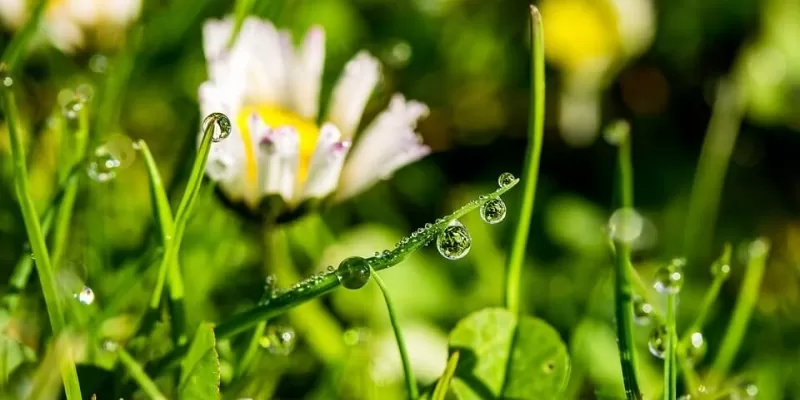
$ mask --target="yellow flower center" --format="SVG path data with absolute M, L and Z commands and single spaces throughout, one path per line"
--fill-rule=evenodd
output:
M 297 173 L 298 183 L 302 184 L 307 176 L 309 163 L 314 152 L 319 134 L 319 128 L 315 122 L 307 120 L 288 110 L 268 104 L 244 106 L 237 117 L 237 122 L 240 129 L 245 149 L 245 173 L 247 184 L 254 188 L 257 181 L 257 162 L 256 149 L 254 148 L 248 122 L 248 118 L 254 113 L 258 115 L 266 125 L 273 129 L 285 126 L 289 126 L 297 130 L 299 143 L 299 163 Z

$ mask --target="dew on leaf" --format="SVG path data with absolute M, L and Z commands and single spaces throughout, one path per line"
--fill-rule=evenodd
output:
M 368 261 L 361 257 L 354 256 L 347 258 L 341 262 L 336 272 L 336 275 L 340 283 L 347 289 L 359 289 L 365 285 L 369 281 L 370 275 L 370 265 Z
M 507 208 L 504 202 L 499 198 L 489 200 L 480 207 L 480 215 L 482 219 L 486 222 L 490 224 L 496 224 L 502 222 L 506 216 Z
M 700 332 L 695 332 L 690 335 L 689 345 L 686 349 L 686 357 L 689 362 L 695 364 L 701 360 L 704 356 L 706 352 L 707 348 L 707 343 L 702 333 Z
M 108 182 L 116 177 L 116 169 L 120 166 L 120 162 L 104 145 L 96 149 L 92 158 L 89 162 L 87 169 L 88 176 L 93 180 L 99 182 Z
M 516 178 L 510 173 L 506 172 L 506 173 L 501 174 L 498 179 L 498 183 L 499 187 L 503 188 L 508 186 L 513 183 Z
M 467 228 L 457 220 L 453 220 L 449 225 L 440 232 L 436 239 L 436 246 L 439 253 L 447 259 L 452 260 L 460 259 L 467 255 L 471 248 L 471 238 Z
M 212 139 L 214 142 L 218 142 L 226 138 L 230 135 L 232 128 L 231 123 L 228 117 L 221 113 L 212 113 L 207 116 L 202 123 L 203 131 L 205 132 L 210 128 L 213 129 L 212 134 Z M 214 124 L 213 128 L 210 126 Z
M 667 344 L 668 334 L 666 326 L 662 325 L 654 328 L 650 335 L 649 339 L 648 344 L 649 349 L 652 355 L 658 358 L 663 359 L 665 353 L 667 349 Z
M 269 325 L 264 334 L 259 341 L 260 346 L 275 355 L 289 355 L 294 349 L 296 341 L 296 333 L 292 327 L 284 325 Z
M 654 288 L 661 293 L 678 293 L 680 290 L 683 283 L 683 268 L 686 262 L 685 259 L 679 258 L 671 260 L 670 264 L 661 268 L 656 272 L 654 284 Z
M 84 286 L 81 291 L 77 294 L 75 296 L 81 304 L 87 305 L 92 304 L 95 298 L 93 290 L 89 286 Z
M 647 325 L 650 321 L 652 314 L 653 310 L 653 306 L 645 301 L 644 299 L 636 295 L 633 299 L 633 305 L 635 322 L 639 325 Z

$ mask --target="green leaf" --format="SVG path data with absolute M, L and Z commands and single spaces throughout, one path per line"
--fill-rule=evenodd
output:
M 459 351 L 460 358 L 450 390 L 461 399 L 533 399 L 558 398 L 563 391 L 568 380 L 570 366 L 567 349 L 556 330 L 542 320 L 528 316 L 518 316 L 508 310 L 497 308 L 488 308 L 476 312 L 461 320 L 450 334 L 449 344 L 451 352 Z
M 215 338 L 212 323 L 203 323 L 198 328 L 188 352 L 181 364 L 181 370 L 179 392 L 179 399 L 216 399 L 220 397 L 219 387 L 220 383 L 219 362 L 215 346 Z

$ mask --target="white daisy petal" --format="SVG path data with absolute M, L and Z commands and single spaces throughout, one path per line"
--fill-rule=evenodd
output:
M 85 41 L 84 33 L 79 25 L 74 21 L 68 18 L 54 18 L 48 19 L 48 23 L 43 25 L 47 32 L 50 39 L 55 47 L 64 52 L 73 52 L 84 45 Z
M 402 95 L 396 94 L 392 99 L 388 108 L 383 112 L 369 125 L 356 145 L 350 158 L 345 165 L 339 189 L 336 195 L 337 199 L 342 199 L 359 193 L 377 181 L 388 178 L 398 169 L 422 158 L 430 153 L 430 148 L 424 145 L 415 131 L 418 119 L 427 116 L 428 108 L 424 104 L 414 101 L 406 101 Z
M 296 181 L 299 156 L 299 137 L 297 132 L 293 127 L 283 126 L 272 130 L 261 136 L 258 146 L 258 172 L 261 195 L 279 194 L 287 203 L 292 201 Z
M 24 0 L 0 0 L 0 19 L 6 24 L 12 27 L 17 28 L 21 26 L 25 22 L 26 16 L 26 10 L 27 2 Z
M 269 21 L 262 21 L 251 17 L 246 19 L 243 25 L 233 51 L 239 53 L 247 55 L 246 70 L 245 74 L 247 82 L 245 94 L 245 101 L 256 104 L 286 104 L 287 92 L 286 63 L 279 33 Z
M 303 198 L 324 198 L 336 189 L 346 156 L 351 146 L 351 141 L 347 140 L 341 141 L 341 134 L 335 125 L 328 123 L 322 126 L 315 151 L 310 161 L 308 175 L 303 191 Z
M 137 0 L 107 0 L 102 2 L 104 5 L 104 17 L 116 25 L 125 25 L 135 20 L 139 15 L 141 11 L 141 1 Z
M 291 73 L 292 86 L 290 92 L 293 109 L 302 117 L 312 120 L 317 120 L 319 109 L 319 95 L 324 65 L 325 51 L 325 33 L 321 27 L 315 26 L 308 31 L 296 57 L 294 68 L 290 69 Z
M 345 70 L 333 90 L 330 108 L 327 119 L 337 125 L 345 138 L 352 138 L 361 119 L 365 107 L 378 81 L 380 72 L 378 61 L 365 51 L 361 51 L 345 65 Z
M 100 18 L 102 5 L 95 0 L 68 0 L 63 6 L 65 10 L 68 14 L 76 23 L 88 26 L 91 25 Z

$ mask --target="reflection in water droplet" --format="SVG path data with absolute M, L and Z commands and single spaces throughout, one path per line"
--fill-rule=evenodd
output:
M 6 64 L 0 64 L 0 86 L 4 89 L 8 89 L 13 87 L 13 80 Z
M 96 73 L 101 74 L 105 73 L 108 69 L 108 59 L 105 55 L 99 54 L 95 54 L 90 58 L 89 63 L 89 67 L 92 71 Z
M 635 210 L 631 208 L 623 208 L 615 211 L 609 219 L 609 231 L 612 239 L 627 243 L 631 243 L 637 239 L 641 234 L 644 226 L 644 220 L 640 214 Z
M 359 289 L 365 285 L 369 280 L 371 271 L 369 263 L 365 258 L 355 256 L 347 258 L 341 262 L 335 273 L 340 283 L 347 289 Z
M 644 299 L 638 296 L 634 296 L 633 301 L 634 314 L 635 322 L 639 325 L 647 325 L 650 321 L 653 310 L 653 306 L 645 301 Z
M 109 136 L 104 144 L 106 151 L 118 161 L 118 168 L 125 168 L 131 165 L 134 161 L 136 157 L 136 153 L 133 141 L 128 136 L 118 133 L 114 133 Z
M 437 249 L 442 256 L 450 260 L 456 260 L 465 257 L 471 248 L 471 238 L 468 231 L 458 220 L 454 220 L 436 237 L 436 245 Z
M 92 304 L 95 298 L 93 290 L 87 286 L 84 286 L 83 288 L 76 296 L 80 303 L 87 305 Z
M 667 343 L 667 329 L 665 325 L 661 325 L 655 328 L 654 328 L 649 337 L 648 346 L 651 354 L 658 358 L 663 359 L 666 351 Z
M 498 179 L 498 185 L 502 188 L 507 186 L 511 184 L 516 178 L 510 173 L 505 173 L 501 174 Z
M 719 262 L 715 262 L 711 268 L 711 273 L 713 277 L 727 278 L 730 275 L 731 269 L 730 265 L 726 263 L 724 264 Z
M 690 363 L 695 364 L 701 360 L 704 356 L 706 352 L 707 348 L 707 344 L 701 332 L 695 332 L 690 335 L 690 340 L 689 345 L 686 349 L 686 358 Z
M 118 349 L 118 343 L 112 340 L 104 340 L 102 346 L 105 351 L 114 352 Z
M 89 162 L 87 169 L 87 172 L 90 178 L 98 182 L 108 182 L 116 177 L 116 170 L 120 164 L 119 160 L 112 155 L 104 145 L 96 149 L 94 156 Z
M 490 224 L 496 224 L 503 221 L 505 219 L 507 210 L 505 203 L 499 198 L 489 200 L 480 207 L 480 215 L 482 219 L 486 222 Z
M 80 99 L 74 98 L 64 105 L 62 112 L 65 119 L 70 126 L 71 127 L 75 127 L 79 121 L 80 117 L 81 110 L 83 109 L 84 103 Z
M 684 279 L 682 270 L 686 263 L 685 259 L 677 258 L 671 261 L 669 265 L 661 268 L 656 272 L 654 287 L 659 293 L 678 293 L 680 290 Z
M 229 118 L 225 115 L 221 113 L 212 113 L 205 118 L 202 125 L 204 132 L 211 128 L 210 124 L 214 124 L 212 135 L 212 139 L 214 142 L 218 142 L 226 138 L 230 135 L 232 127 Z
M 296 341 L 296 333 L 292 327 L 283 325 L 269 325 L 264 334 L 259 341 L 260 346 L 270 352 L 271 354 L 285 356 L 290 354 L 294 349 Z

